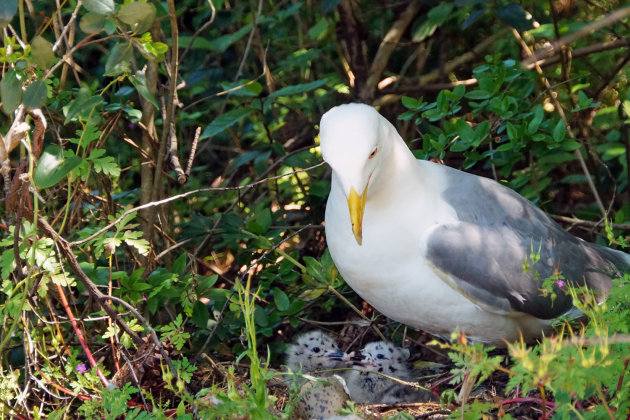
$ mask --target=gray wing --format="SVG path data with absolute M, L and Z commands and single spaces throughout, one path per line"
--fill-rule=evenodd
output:
M 442 278 L 472 300 L 488 309 L 503 313 L 517 311 L 530 314 L 542 319 L 549 319 L 562 315 L 572 307 L 571 297 L 555 286 L 556 298 L 552 301 L 551 296 L 544 296 L 541 289 L 543 280 L 557 273 L 561 274 L 567 284 L 586 285 L 604 295 L 611 286 L 611 278 L 619 276 L 619 270 L 627 270 L 630 260 L 630 256 L 623 253 L 583 241 L 568 233 L 530 202 L 510 189 L 490 180 L 455 171 L 447 171 L 450 186 L 443 194 L 443 198 L 456 210 L 460 223 L 436 226 L 427 238 L 426 258 Z M 533 265 L 530 257 L 532 250 L 535 255 L 540 249 L 540 259 Z M 532 266 L 527 270 L 523 267 L 526 261 Z

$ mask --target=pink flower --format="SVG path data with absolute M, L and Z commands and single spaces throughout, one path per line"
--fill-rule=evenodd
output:
M 79 364 L 78 364 L 76 368 L 77 372 L 82 374 L 86 372 L 87 370 L 87 368 L 85 364 L 83 363 Z
M 564 286 L 564 280 L 562 279 L 558 279 L 557 284 L 559 288 L 563 288 Z

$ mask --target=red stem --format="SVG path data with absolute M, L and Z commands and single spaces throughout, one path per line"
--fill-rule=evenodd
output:
M 541 405 L 542 407 L 543 403 L 543 400 L 538 398 L 524 397 L 518 397 L 520 398 L 515 398 L 501 401 L 497 404 L 502 405 L 522 403 L 536 403 Z M 550 408 L 554 408 L 555 406 L 556 405 L 552 402 L 548 401 L 544 401 L 545 405 L 549 406 Z
M 87 344 L 75 318 L 71 310 L 67 299 L 61 286 L 57 284 L 56 287 L 62 303 L 79 341 L 84 351 L 91 366 L 96 369 L 97 374 L 101 380 L 104 386 L 108 386 L 109 382 L 102 372 L 100 371 L 94 358 Z

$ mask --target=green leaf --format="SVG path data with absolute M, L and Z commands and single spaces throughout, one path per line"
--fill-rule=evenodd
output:
M 31 52 L 34 62 L 42 69 L 47 69 L 53 65 L 56 61 L 56 57 L 54 53 L 52 48 L 53 44 L 44 38 L 40 36 L 35 36 L 31 42 Z
M 269 208 L 258 208 L 253 217 L 248 220 L 247 225 L 247 229 L 256 234 L 261 234 L 267 231 L 271 225 L 272 221 L 271 212 Z
M 137 250 L 139 254 L 144 255 L 148 255 L 150 249 L 150 245 L 148 241 L 144 239 L 137 239 L 130 237 L 124 240 L 127 245 Z M 142 235 L 142 232 L 136 232 L 141 235 Z M 129 233 L 128 231 L 124 233 Z
M 82 5 L 89 11 L 94 13 L 103 14 L 108 14 L 114 12 L 115 9 L 114 0 L 83 0 Z
M 79 26 L 82 31 L 88 34 L 97 33 L 103 30 L 107 17 L 101 14 L 89 12 L 84 15 L 81 18 Z
M 182 253 L 175 261 L 173 264 L 171 271 L 174 273 L 182 275 L 186 266 L 187 261 L 187 257 L 186 253 Z
M 97 95 L 92 96 L 87 88 L 81 88 L 76 98 L 66 107 L 64 107 L 65 119 L 65 124 L 76 119 L 77 117 L 81 117 L 85 119 L 89 116 L 92 111 L 92 109 L 99 105 L 103 102 L 103 98 L 101 96 Z
M 285 311 L 289 309 L 290 302 L 288 297 L 286 293 L 280 289 L 276 287 L 277 288 L 273 288 L 273 290 L 274 302 L 279 311 Z
M 203 139 L 212 137 L 222 132 L 228 128 L 234 125 L 250 114 L 252 110 L 249 108 L 244 107 L 242 108 L 238 108 L 227 112 L 213 120 L 204 130 L 199 139 Z
M 410 109 L 416 109 L 418 105 L 419 101 L 413 98 L 406 96 L 402 96 L 401 101 L 402 105 Z
M 55 145 L 49 145 L 44 151 L 40 157 L 33 176 L 34 183 L 39 188 L 47 188 L 53 186 L 63 179 L 76 167 L 82 162 L 82 159 L 74 155 L 68 157 L 64 157 L 62 147 Z
M 18 0 L 3 0 L 0 4 L 0 29 L 10 23 L 17 11 Z
M 120 176 L 120 169 L 113 156 L 107 156 L 100 158 L 94 158 L 90 156 L 89 160 L 93 161 L 94 169 L 97 173 L 102 173 L 109 176 L 118 177 Z
M 439 26 L 435 24 L 430 20 L 426 20 L 416 28 L 413 32 L 412 37 L 412 41 L 416 43 L 422 42 L 427 38 L 433 35 L 435 31 Z
M 308 33 L 310 38 L 314 40 L 320 40 L 325 36 L 329 26 L 329 24 L 326 18 L 321 18 L 315 25 L 309 29 Z
M 180 48 L 186 48 L 190 47 L 193 50 L 213 50 L 213 45 L 210 40 L 201 37 L 197 37 L 193 40 L 192 36 L 183 35 L 178 38 L 179 40 L 179 44 Z M 190 45 L 192 41 L 192 46 Z
M 254 318 L 256 325 L 263 327 L 267 326 L 268 324 L 268 315 L 263 308 L 258 305 L 255 305 Z
M 491 95 L 491 93 L 484 90 L 478 89 L 467 92 L 465 95 L 466 98 L 473 100 L 479 100 L 488 99 Z
M 148 31 L 155 20 L 156 14 L 156 8 L 152 3 L 138 2 L 132 2 L 123 5 L 116 16 L 123 22 L 129 25 L 134 32 L 141 33 Z
M 251 31 L 252 27 L 252 24 L 247 24 L 236 32 L 234 33 L 222 36 L 211 41 L 211 48 L 216 52 L 222 53 L 231 45 L 236 42 Z
M 29 85 L 24 92 L 23 99 L 23 104 L 28 108 L 33 109 L 40 108 L 45 102 L 47 95 L 47 87 L 45 81 L 37 80 Z
M 463 97 L 466 92 L 466 90 L 465 86 L 460 84 L 461 85 L 454 86 L 456 87 L 452 91 L 455 97 L 455 100 L 459 100 Z
M 5 249 L 2 253 L 0 260 L 0 274 L 3 279 L 8 279 L 11 273 L 16 267 L 14 252 L 13 247 Z
M 138 70 L 135 75 L 130 75 L 129 79 L 140 95 L 150 102 L 157 109 L 158 107 L 157 100 L 151 92 L 148 86 L 145 72 L 141 70 Z
M 294 85 L 285 87 L 278 90 L 270 94 L 267 98 L 271 98 L 281 96 L 287 96 L 299 94 L 311 91 L 325 84 L 329 79 L 321 79 L 312 82 Z
M 581 145 L 580 143 L 574 140 L 567 140 L 563 141 L 561 146 L 562 150 L 569 151 L 573 151 L 578 149 L 582 146 Z
M 543 105 L 537 104 L 534 108 L 533 113 L 534 111 L 534 117 L 530 122 L 527 129 L 527 133 L 531 135 L 537 131 L 543 119 L 544 112 L 542 106 Z
M 22 100 L 23 93 L 21 83 L 17 76 L 16 72 L 12 69 L 6 72 L 6 73 L 0 82 L 0 98 L 2 102 L 2 107 L 5 113 L 10 114 L 19 106 Z
M 444 3 L 437 6 L 431 9 L 428 13 L 428 17 L 430 21 L 434 24 L 438 26 L 442 25 L 448 18 L 454 16 L 451 14 L 454 4 L 449 2 L 448 3 Z
M 557 123 L 553 131 L 552 136 L 555 142 L 559 143 L 560 142 L 565 138 L 566 132 L 566 128 L 563 121 L 560 118 Z
M 508 137 L 510 140 L 514 140 L 518 138 L 519 137 L 519 133 L 517 128 L 512 124 L 509 121 L 506 125 L 506 129 L 508 136 Z
M 130 72 L 130 63 L 133 58 L 133 49 L 130 43 L 126 42 L 122 43 L 118 43 L 113 46 L 107 58 L 105 65 L 105 71 L 104 75 L 109 76 L 116 76 L 120 74 Z

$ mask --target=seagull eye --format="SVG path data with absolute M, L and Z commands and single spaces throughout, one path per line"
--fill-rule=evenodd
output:
M 379 353 L 377 356 L 378 359 L 384 359 L 385 357 L 384 355 Z
M 314 353 L 318 353 L 320 352 L 320 348 L 318 347 L 313 347 L 312 350 Z
M 369 159 L 375 158 L 374 157 L 378 151 L 378 149 L 376 146 L 372 151 L 369 156 Z

